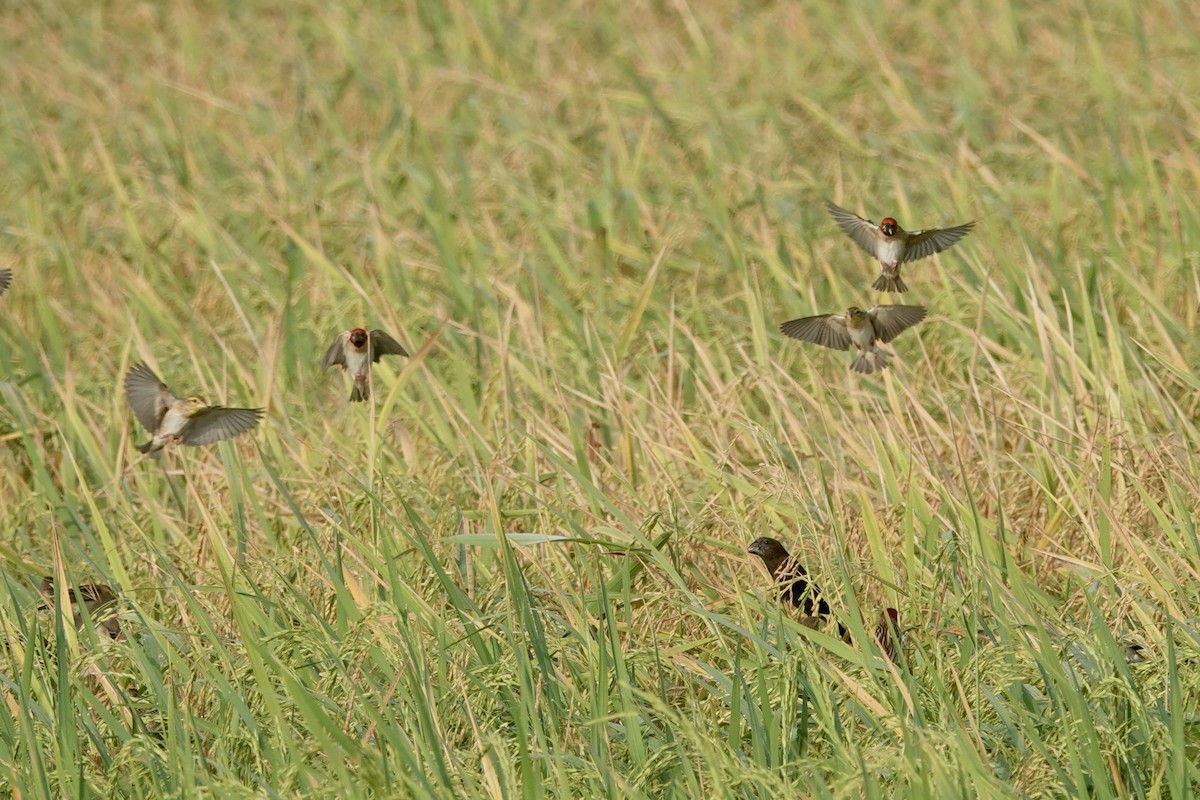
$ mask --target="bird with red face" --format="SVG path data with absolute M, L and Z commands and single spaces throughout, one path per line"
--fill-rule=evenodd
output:
M 827 201 L 827 209 L 837 225 L 861 248 L 880 262 L 881 274 L 872 287 L 879 291 L 903 293 L 909 291 L 900 275 L 900 265 L 924 258 L 948 249 L 970 232 L 975 221 L 949 228 L 906 231 L 891 217 L 884 218 L 879 225 Z
M 361 327 L 339 333 L 326 353 L 323 366 L 325 370 L 335 365 L 340 366 L 353 377 L 353 387 L 349 400 L 353 402 L 366 401 L 371 395 L 371 365 L 378 362 L 383 355 L 391 355 L 409 356 L 407 352 L 393 337 L 381 330 L 373 330 L 369 332 Z

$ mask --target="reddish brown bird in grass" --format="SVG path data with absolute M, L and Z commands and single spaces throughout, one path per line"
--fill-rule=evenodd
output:
M 598 464 L 602 462 L 606 447 L 603 436 L 601 423 L 593 421 L 588 428 L 585 439 L 588 457 L 591 461 Z
M 79 585 L 78 592 L 72 588 L 67 588 L 67 593 L 72 621 L 76 628 L 82 630 L 84 626 L 84 616 L 81 606 L 86 609 L 98 632 L 105 634 L 113 640 L 122 636 L 120 624 L 116 614 L 117 595 L 112 588 L 104 584 L 85 583 Z M 53 576 L 45 576 L 41 582 L 38 590 L 45 600 L 40 608 L 45 609 L 54 608 L 58 599 L 58 594 Z
M 803 612 L 802 624 L 815 628 L 831 615 L 831 609 L 818 587 L 810 578 L 805 569 L 778 540 L 770 537 L 760 537 L 750 545 L 748 552 L 760 557 L 779 588 L 780 598 Z
M 902 632 L 899 626 L 897 609 L 889 607 L 880 613 L 878 621 L 874 631 L 876 641 L 886 658 L 893 663 L 897 663 L 902 643 Z
M 353 387 L 350 402 L 366 401 L 370 396 L 370 376 L 372 363 L 378 363 L 383 355 L 391 354 L 408 356 L 407 351 L 387 333 L 381 330 L 373 330 L 368 333 L 365 329 L 357 328 L 339 334 L 327 351 L 323 366 L 325 370 L 335 365 L 339 365 L 353 377 Z

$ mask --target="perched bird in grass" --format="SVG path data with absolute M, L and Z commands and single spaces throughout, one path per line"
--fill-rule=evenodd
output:
M 878 291 L 903 293 L 909 290 L 899 275 L 902 264 L 924 258 L 947 249 L 964 237 L 975 226 L 973 221 L 950 228 L 906 231 L 891 217 L 884 218 L 878 225 L 830 202 L 826 202 L 827 209 L 838 226 L 865 251 L 880 261 L 881 275 L 872 286 Z
M 138 419 L 146 430 L 152 434 L 152 439 L 136 449 L 157 458 L 166 444 L 181 444 L 191 446 L 202 446 L 245 433 L 257 425 L 264 413 L 263 408 L 230 408 L 207 404 L 202 398 L 194 396 L 183 399 L 175 397 L 164 383 L 144 364 L 139 363 L 130 370 L 125 379 L 125 390 L 128 401 Z
M 11 284 L 12 271 L 8 269 L 0 270 L 0 295 L 4 294 L 4 293 Z
M 86 609 L 98 632 L 102 632 L 112 639 L 121 637 L 121 627 L 115 612 L 117 596 L 111 587 L 104 584 L 85 583 L 78 586 L 78 591 L 73 588 L 66 588 L 73 624 L 78 629 L 84 628 L 84 616 L 81 606 Z M 41 582 L 38 590 L 45 600 L 39 608 L 46 609 L 52 608 L 57 604 L 58 596 L 53 576 L 45 576 Z
M 875 639 L 881 650 L 888 660 L 894 663 L 898 662 L 898 657 L 902 644 L 902 632 L 899 625 L 897 609 L 889 607 L 880 613 L 874 632 Z
M 853 371 L 868 374 L 884 369 L 889 363 L 890 355 L 878 345 L 889 342 L 905 330 L 923 320 L 928 312 L 923 306 L 887 305 L 875 307 L 865 311 L 852 305 L 845 314 L 823 314 L 789 321 L 781 324 L 781 331 L 787 336 L 844 352 L 854 345 L 859 353 L 850 366 Z
M 326 353 L 322 369 L 326 370 L 335 365 L 339 365 L 353 377 L 353 387 L 349 400 L 353 402 L 365 401 L 371 396 L 370 383 L 371 363 L 378 363 L 383 355 L 393 355 L 408 356 L 407 351 L 387 333 L 381 330 L 373 330 L 368 333 L 365 329 L 357 328 L 339 333 Z
M 780 598 L 802 611 L 802 624 L 815 628 L 832 614 L 830 606 L 803 566 L 793 557 L 782 543 L 772 537 L 760 537 L 750 544 L 748 553 L 759 556 L 779 588 Z

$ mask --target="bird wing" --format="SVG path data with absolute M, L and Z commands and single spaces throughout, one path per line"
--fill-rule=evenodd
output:
M 409 356 L 407 352 L 397 341 L 384 331 L 380 330 L 372 330 L 369 335 L 372 358 L 373 362 L 378 362 L 383 355 L 391 354 L 403 356 Z
M 3 294 L 4 292 L 9 286 L 11 282 L 11 277 L 12 273 L 11 270 L 6 269 L 4 270 L 0 270 L 0 294 Z
M 167 410 L 176 400 L 167 387 L 145 364 L 139 363 L 132 368 L 125 378 L 125 392 L 129 403 L 142 426 L 151 433 L 156 433 Z
M 829 614 L 831 609 L 817 585 L 812 581 L 803 565 L 794 557 L 789 557 L 780 567 L 776 575 L 780 588 L 781 597 L 789 602 L 795 607 L 801 608 L 804 614 L 811 616 L 815 615 L 824 616 Z
M 822 617 L 827 616 L 831 613 L 831 607 L 825 599 L 817 585 L 802 575 L 797 575 L 780 585 L 781 597 L 789 602 L 793 606 L 801 609 L 805 615 Z
M 220 406 L 209 406 L 190 417 L 188 422 L 181 432 L 183 444 L 191 446 L 202 446 L 239 435 L 255 427 L 264 413 L 264 409 L 228 408 Z
M 847 329 L 845 316 L 836 314 L 826 314 L 796 319 L 781 324 L 781 332 L 790 337 L 838 350 L 847 351 L 852 343 Z
M 911 232 L 906 243 L 904 258 L 905 262 L 915 261 L 945 250 L 956 243 L 971 231 L 976 222 L 972 221 L 958 226 L 942 229 L 933 229 Z
M 877 257 L 878 234 L 878 225 L 874 222 L 863 218 L 832 203 L 827 201 L 826 206 L 829 213 L 841 230 L 845 233 L 866 252 Z
M 927 309 L 920 306 L 898 305 L 887 305 L 873 308 L 868 311 L 877 339 L 884 343 L 889 342 L 906 329 L 915 325 L 926 317 Z
M 325 356 L 322 369 L 327 370 L 332 366 L 337 365 L 346 368 L 345 351 L 345 346 L 349 339 L 350 331 L 343 331 L 338 335 L 330 346 Z

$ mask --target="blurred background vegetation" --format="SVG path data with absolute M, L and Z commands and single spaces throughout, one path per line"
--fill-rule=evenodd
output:
M 921 3 L 511 2 L 42 2 L 0 10 L 0 265 L 15 275 L 0 303 L 0 617 L 0 786 L 17 797 L 297 796 L 608 797 L 1191 797 L 1197 778 L 1197 400 L 1197 301 L 1200 294 L 1200 10 L 1186 2 Z M 143 435 L 119 390 L 125 370 L 144 359 L 179 393 L 269 410 L 254 435 L 153 463 L 132 450 Z M 849 357 L 782 338 L 781 321 L 878 302 L 924 303 L 930 319 L 894 343 L 895 368 L 868 379 L 848 372 Z M 907 268 L 904 299 L 873 294 L 876 267 L 827 218 L 823 200 L 913 228 L 980 222 L 954 250 Z M 760 534 L 783 539 L 825 587 L 857 645 L 803 629 L 774 603 L 766 572 L 744 550 Z M 128 639 L 106 647 L 36 606 L 39 577 L 57 574 L 114 585 Z M 345 378 L 318 368 L 336 332 L 360 325 L 387 329 L 415 355 L 377 368 L 374 404 L 349 406 Z M 888 665 L 868 632 L 881 607 L 896 606 L 908 631 L 902 664 Z M 1126 664 L 1128 642 L 1142 644 L 1147 661 Z

